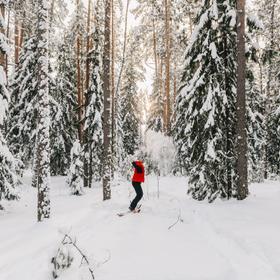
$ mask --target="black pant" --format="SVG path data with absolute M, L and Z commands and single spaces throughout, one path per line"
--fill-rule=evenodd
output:
M 130 210 L 134 210 L 136 207 L 138 202 L 142 199 L 143 195 L 143 189 L 142 191 L 141 183 L 139 182 L 132 182 L 132 184 L 135 190 L 136 194 L 136 196 L 133 201 L 132 201 L 130 206 Z

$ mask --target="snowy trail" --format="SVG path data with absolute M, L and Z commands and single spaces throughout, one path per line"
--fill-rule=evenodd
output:
M 121 218 L 116 215 L 119 211 L 126 210 L 133 193 L 129 183 L 121 181 L 115 182 L 112 192 L 112 200 L 103 202 L 100 187 L 87 191 L 86 195 L 79 197 L 70 196 L 64 182 L 65 178 L 59 177 L 52 179 L 52 219 L 42 224 L 36 224 L 36 191 L 28 187 L 30 180 L 26 178 L 22 200 L 17 203 L 8 203 L 6 213 L 0 213 L 0 240 L 6 240 L 0 243 L 0 280 L 50 280 L 51 267 L 50 260 L 65 232 L 77 238 L 78 245 L 86 252 L 94 266 L 96 279 L 101 280 L 121 279 L 126 280 L 212 280 L 280 280 L 280 247 L 279 242 L 280 224 L 277 216 L 280 209 L 280 187 L 275 183 L 258 184 L 251 187 L 252 196 L 245 202 L 230 201 L 226 202 L 218 201 L 210 206 L 207 202 L 196 202 L 186 196 L 186 178 L 160 178 L 160 198 L 157 197 L 157 177 L 149 177 L 143 187 L 145 193 L 141 214 L 130 214 Z M 61 274 L 60 280 L 90 279 L 87 270 L 74 263 L 71 268 Z M 180 212 L 182 220 L 169 229 L 177 220 Z

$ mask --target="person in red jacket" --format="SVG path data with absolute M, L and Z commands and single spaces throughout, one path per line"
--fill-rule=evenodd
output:
M 129 208 L 131 211 L 135 211 L 135 209 L 137 206 L 138 202 L 142 199 L 143 195 L 143 191 L 141 185 L 144 181 L 145 173 L 144 166 L 142 162 L 140 161 L 133 161 L 132 164 L 134 168 L 134 173 L 132 179 L 132 184 L 135 190 L 136 194 L 136 196 L 131 203 Z

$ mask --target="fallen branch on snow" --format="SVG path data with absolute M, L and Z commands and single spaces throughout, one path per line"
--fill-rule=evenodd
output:
M 178 223 L 180 222 L 183 223 L 184 221 L 181 216 L 181 209 L 179 209 L 179 211 L 177 219 L 173 224 L 168 227 L 168 231 L 169 230 L 173 227 Z

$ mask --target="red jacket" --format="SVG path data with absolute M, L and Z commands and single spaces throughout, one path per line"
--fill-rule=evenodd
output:
M 134 174 L 132 178 L 132 181 L 135 182 L 144 182 L 145 171 L 143 163 L 140 161 L 136 161 L 132 163 L 134 167 Z

